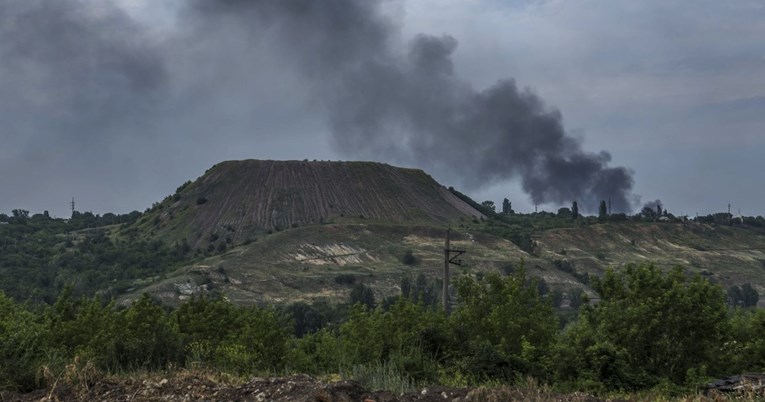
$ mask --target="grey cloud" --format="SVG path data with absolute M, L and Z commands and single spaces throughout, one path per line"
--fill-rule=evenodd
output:
M 21 114 L 17 122 L 30 125 L 28 132 L 54 131 L 61 132 L 71 141 L 92 140 L 109 127 L 130 118 L 132 114 L 145 112 L 152 94 L 165 83 L 167 76 L 159 50 L 153 47 L 131 20 L 117 9 L 106 4 L 97 12 L 83 2 L 69 1 L 15 0 L 0 4 L 0 39 L 0 74 L 2 78 L 2 113 L 11 116 Z
M 33 152 L 42 145 L 63 150 L 62 156 L 49 156 L 48 167 L 68 163 L 76 173 L 104 165 L 102 172 L 120 170 L 113 160 L 130 161 L 136 165 L 176 147 L 183 154 L 199 153 L 202 146 L 209 155 L 227 155 L 223 144 L 250 135 L 257 144 L 258 127 L 273 127 L 274 116 L 288 104 L 306 104 L 307 110 L 289 115 L 290 120 L 310 119 L 310 114 L 320 113 L 332 132 L 334 149 L 351 159 L 367 158 L 422 167 L 442 179 L 448 178 L 471 190 L 518 177 L 534 203 L 567 204 L 576 199 L 584 209 L 596 209 L 597 200 L 611 198 L 616 211 L 631 210 L 633 176 L 627 168 L 611 167 L 608 152 L 589 153 L 564 130 L 561 114 L 528 89 L 521 88 L 510 78 L 480 91 L 456 73 L 452 59 L 459 43 L 451 36 L 418 35 L 408 41 L 399 39 L 398 21 L 383 13 L 381 1 L 327 0 L 196 0 L 187 2 L 178 12 L 177 30 L 158 41 L 116 6 L 103 1 L 98 8 L 83 0 L 11 0 L 0 5 L 0 117 L 14 117 L 3 133 L 4 143 Z M 134 156 L 129 150 L 113 148 L 130 146 L 129 137 L 140 137 L 145 156 Z M 316 140 L 315 134 L 289 133 L 295 137 Z M 84 149 L 93 152 L 85 158 L 77 154 Z M 18 162 L 13 157 L 0 165 Z
M 542 100 L 528 89 L 519 89 L 513 80 L 502 80 L 487 90 L 477 91 L 455 74 L 452 59 L 458 41 L 450 36 L 417 35 L 404 49 L 391 47 L 396 36 L 395 26 L 381 15 L 378 3 L 342 0 L 320 3 L 305 0 L 281 2 L 230 1 L 198 3 L 196 18 L 216 21 L 222 16 L 248 29 L 253 36 L 273 29 L 282 55 L 298 62 L 316 89 L 315 96 L 325 101 L 333 129 L 335 145 L 344 155 L 393 161 L 422 167 L 442 177 L 452 177 L 468 190 L 520 176 L 525 189 L 535 203 L 568 203 L 578 199 L 585 210 L 597 208 L 597 200 L 611 198 L 616 211 L 630 211 L 632 179 L 629 169 L 609 167 L 610 157 L 607 153 L 591 154 L 583 151 L 580 145 L 565 133 L 560 112 L 546 106 Z

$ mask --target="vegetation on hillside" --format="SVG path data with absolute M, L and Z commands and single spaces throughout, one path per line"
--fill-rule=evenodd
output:
M 469 385 L 506 383 L 529 377 L 563 390 L 586 390 L 600 393 L 654 389 L 667 394 L 687 391 L 710 377 L 765 369 L 765 343 L 760 332 L 765 324 L 765 312 L 755 308 L 760 296 L 749 282 L 724 289 L 699 276 L 692 276 L 679 268 L 666 271 L 647 265 L 607 270 L 601 278 L 579 273 L 564 257 L 554 261 L 554 266 L 588 284 L 598 294 L 598 303 L 589 303 L 586 297 L 571 293 L 565 298 L 573 309 L 560 315 L 563 294 L 540 279 L 527 277 L 523 264 L 504 267 L 494 274 L 467 270 L 453 282 L 457 304 L 449 317 L 440 310 L 440 283 L 430 282 L 423 274 L 401 277 L 401 295 L 376 301 L 374 290 L 350 273 L 335 274 L 333 282 L 350 290 L 348 304 L 326 303 L 239 307 L 224 298 L 194 298 L 171 311 L 146 294 L 128 307 L 118 307 L 113 300 L 118 295 L 192 261 L 198 253 L 184 242 L 167 244 L 143 231 L 148 214 L 100 215 L 75 212 L 68 221 L 15 209 L 11 215 L 0 215 L 0 389 L 25 391 L 41 386 L 41 373 L 63 373 L 75 363 L 106 372 L 164 369 L 168 367 L 203 367 L 239 374 L 307 373 L 321 375 L 338 373 L 373 383 L 385 377 L 383 388 L 402 390 L 415 384 Z M 508 239 L 529 253 L 537 253 L 534 236 L 544 230 L 613 222 L 681 222 L 665 211 L 646 210 L 635 216 L 601 214 L 597 217 L 580 215 L 575 204 L 556 213 L 515 214 L 506 199 L 498 213 L 491 202 L 478 203 L 453 190 L 454 194 L 486 217 L 460 221 L 464 227 Z M 717 214 L 697 219 L 704 224 L 747 227 L 759 234 L 765 224 L 761 217 L 734 218 Z M 394 257 L 405 267 L 416 268 L 423 262 L 409 248 Z
M 118 237 L 112 235 L 112 227 L 129 226 L 142 215 L 138 212 L 122 215 L 106 214 L 102 216 L 77 212 L 68 220 L 51 218 L 47 213 L 30 216 L 26 210 L 14 210 L 11 216 L 0 214 L 0 289 L 7 295 L 19 301 L 52 304 L 64 287 L 70 286 L 77 295 L 91 295 L 98 294 L 106 300 L 136 285 L 137 281 L 159 276 L 182 263 L 188 261 L 189 247 L 181 244 L 168 245 L 157 239 L 141 239 L 135 234 Z
M 456 279 L 457 305 L 449 317 L 437 306 L 414 302 L 408 296 L 372 307 L 358 302 L 332 318 L 339 310 L 322 306 L 260 307 L 237 307 L 224 299 L 193 299 L 172 312 L 164 310 L 146 295 L 124 310 L 95 298 L 76 297 L 67 289 L 50 308 L 31 310 L 0 293 L 0 388 L 8 390 L 30 390 L 40 386 L 38 372 L 43 367 L 50 373 L 63 372 L 72 362 L 92 364 L 95 369 L 111 372 L 160 369 L 168 367 L 207 367 L 240 374 L 288 373 L 337 374 L 359 378 L 386 378 L 389 384 L 438 384 L 456 386 L 491 383 L 509 383 L 529 376 L 560 389 L 599 392 L 658 389 L 665 393 L 685 393 L 709 377 L 764 369 L 765 349 L 759 329 L 765 324 L 764 311 L 726 307 L 724 290 L 698 276 L 687 278 L 679 268 L 666 273 L 649 265 L 608 272 L 604 277 L 593 281 L 601 302 L 584 306 L 579 319 L 561 330 L 549 295 L 543 297 L 535 280 L 528 278 L 521 266 L 505 278 L 493 273 L 482 278 L 463 276 Z

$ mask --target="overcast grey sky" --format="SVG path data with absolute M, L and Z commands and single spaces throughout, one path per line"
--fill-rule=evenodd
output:
M 423 167 L 443 184 L 457 186 L 478 200 L 510 198 L 517 210 L 533 211 L 532 197 L 547 203 L 539 206 L 550 211 L 569 198 L 588 199 L 619 192 L 635 208 L 659 198 L 673 214 L 709 213 L 726 209 L 729 202 L 746 215 L 765 215 L 765 190 L 760 176 L 765 164 L 765 1 L 453 0 L 315 1 L 310 11 L 263 0 L 177 0 L 160 2 L 145 0 L 0 0 L 0 213 L 20 208 L 67 217 L 67 202 L 75 196 L 78 210 L 98 213 L 143 210 L 217 162 L 230 159 L 375 159 L 398 165 Z M 519 163 L 528 152 L 541 158 Z M 565 188 L 568 182 L 581 183 L 580 188 Z M 433 145 L 435 138 L 454 147 Z M 504 119 L 519 113 L 534 117 Z M 583 171 L 584 179 L 569 173 Z

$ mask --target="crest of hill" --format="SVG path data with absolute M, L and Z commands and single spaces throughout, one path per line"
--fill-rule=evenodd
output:
M 481 213 L 455 196 L 422 170 L 401 168 L 380 163 L 359 162 L 243 160 L 222 162 L 214 166 L 194 182 L 187 183 L 178 188 L 176 193 L 155 206 L 139 223 L 145 230 L 170 240 L 185 241 L 193 247 L 220 239 L 232 244 L 246 242 L 260 234 L 294 227 L 327 223 L 355 223 L 362 220 L 395 224 L 444 224 L 466 218 L 481 217 Z

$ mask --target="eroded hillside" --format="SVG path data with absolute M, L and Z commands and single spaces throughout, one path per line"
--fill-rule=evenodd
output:
M 623 222 L 589 225 L 549 230 L 540 233 L 536 238 L 538 255 L 564 269 L 597 275 L 609 266 L 617 267 L 630 263 L 651 263 L 662 268 L 682 266 L 690 273 L 698 273 L 725 287 L 737 284 L 752 283 L 762 294 L 765 290 L 765 235 L 754 228 L 704 224 L 692 222 L 676 223 Z
M 176 193 L 155 206 L 139 223 L 140 229 L 168 240 L 187 243 L 192 247 L 218 247 L 221 242 L 228 247 L 248 242 L 263 234 L 301 226 L 343 222 L 368 221 L 403 224 L 443 224 L 463 218 L 481 217 L 480 213 L 459 199 L 421 170 L 398 168 L 386 164 L 367 162 L 329 162 L 244 160 L 224 162 L 216 165 L 195 181 L 180 187 Z

